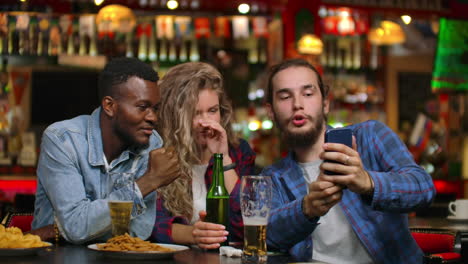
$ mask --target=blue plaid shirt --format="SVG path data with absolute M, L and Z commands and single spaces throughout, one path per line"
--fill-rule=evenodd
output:
M 407 213 L 418 208 L 429 206 L 435 194 L 435 190 L 431 177 L 420 167 L 416 164 L 406 147 L 396 134 L 388 127 L 378 121 L 368 121 L 350 126 L 356 138 L 359 153 L 365 168 L 374 181 L 374 191 L 373 196 L 360 195 L 346 189 L 339 204 L 357 236 L 369 253 L 375 263 L 422 263 L 423 254 L 411 235 L 408 226 Z M 320 218 L 309 219 L 304 216 L 301 205 L 303 198 L 307 193 L 307 185 L 302 172 L 291 152 L 287 157 L 275 164 L 264 169 L 262 175 L 271 175 L 273 180 L 273 209 L 270 216 L 267 231 L 267 242 L 269 247 L 288 252 L 300 261 L 312 259 L 312 233 L 318 224 Z

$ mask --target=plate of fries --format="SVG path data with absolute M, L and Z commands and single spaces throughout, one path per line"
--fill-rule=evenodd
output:
M 152 243 L 148 241 L 145 241 L 137 237 L 132 237 L 126 233 L 125 235 L 117 236 L 110 239 L 105 243 L 101 243 L 88 245 L 89 249 L 100 252 L 102 254 L 107 257 L 113 257 L 129 259 L 158 259 L 171 258 L 174 254 L 190 249 L 186 246 L 171 244 Z
M 51 243 L 41 241 L 40 237 L 36 235 L 28 234 L 23 234 L 20 228 L 14 227 L 10 227 L 6 228 L 2 225 L 0 225 L 0 256 L 20 256 L 31 255 L 35 254 L 44 249 L 52 246 Z

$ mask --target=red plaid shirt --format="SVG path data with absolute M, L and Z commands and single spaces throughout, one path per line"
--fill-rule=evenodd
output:
M 157 242 L 164 243 L 174 243 L 172 236 L 172 224 L 175 223 L 184 224 L 188 225 L 190 221 L 182 216 L 172 216 L 170 212 L 164 207 L 164 201 L 162 197 L 158 196 L 156 208 L 156 221 L 150 239 Z M 239 177 L 246 175 L 253 175 L 254 173 L 255 154 L 246 141 L 241 139 L 238 147 L 229 146 L 229 154 L 232 160 L 236 165 L 235 170 Z M 240 206 L 239 194 L 240 188 L 240 177 L 235 186 L 230 195 L 229 214 L 230 224 L 227 228 L 229 232 L 229 241 L 235 242 L 239 242 L 243 241 L 243 224 Z M 213 157 L 209 163 L 205 176 L 205 182 L 208 189 L 211 184 L 213 169 Z

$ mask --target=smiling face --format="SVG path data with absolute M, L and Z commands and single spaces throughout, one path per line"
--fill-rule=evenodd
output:
M 273 88 L 272 93 L 272 105 L 269 105 L 270 113 L 281 131 L 285 140 L 292 148 L 308 146 L 315 144 L 320 136 L 325 131 L 325 116 L 328 112 L 328 100 L 324 100 L 323 96 L 320 91 L 316 73 L 307 67 L 295 66 L 280 70 L 272 79 Z
M 156 82 L 147 81 L 137 77 L 132 77 L 118 86 L 118 93 L 115 97 L 115 111 L 114 118 L 112 122 L 112 126 L 113 132 L 117 135 L 124 145 L 129 146 L 143 147 L 149 144 L 149 139 L 155 127 L 157 119 L 156 111 L 159 105 L 160 97 L 159 87 Z
M 206 146 L 206 138 L 208 130 L 201 127 L 198 120 L 212 120 L 221 123 L 221 115 L 219 103 L 219 97 L 216 91 L 209 88 L 205 88 L 199 92 L 197 105 L 196 106 L 195 113 L 194 117 L 192 121 L 192 128 L 194 132 L 195 136 L 195 141 L 198 145 L 202 146 Z

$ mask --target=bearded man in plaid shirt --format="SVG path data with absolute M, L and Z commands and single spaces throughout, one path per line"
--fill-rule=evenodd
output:
M 301 261 L 313 259 L 330 263 L 422 263 L 423 254 L 411 235 L 408 226 L 407 213 L 419 208 L 429 206 L 435 196 L 435 189 L 431 177 L 421 167 L 416 164 L 406 147 L 394 132 L 382 123 L 375 121 L 368 121 L 348 126 L 353 131 L 353 147 L 335 143 L 324 143 L 325 132 L 332 127 L 326 126 L 326 116 L 329 111 L 328 89 L 324 85 L 318 71 L 306 61 L 299 59 L 292 59 L 272 67 L 268 81 L 267 108 L 282 134 L 282 138 L 290 148 L 289 155 L 272 166 L 265 168 L 262 174 L 272 176 L 274 186 L 272 210 L 267 229 L 267 241 L 269 248 L 288 252 Z M 325 170 L 330 171 L 332 175 L 323 174 Z

